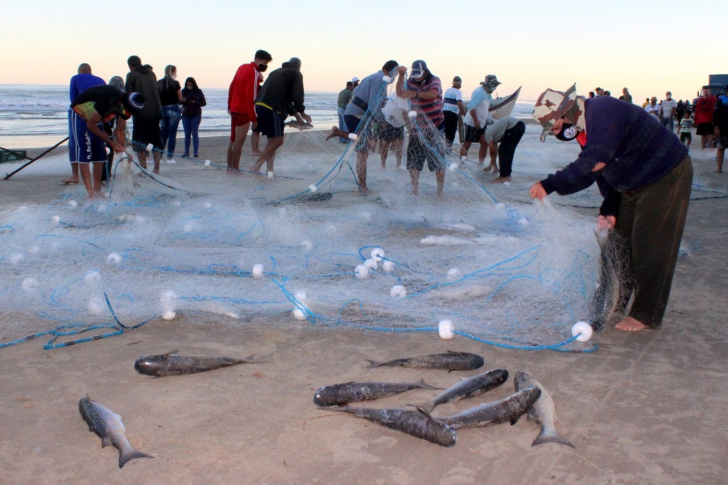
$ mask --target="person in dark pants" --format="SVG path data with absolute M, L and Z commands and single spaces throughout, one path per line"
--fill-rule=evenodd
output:
M 513 117 L 506 117 L 496 121 L 487 128 L 485 135 L 485 140 L 489 148 L 491 161 L 489 167 L 484 169 L 487 173 L 492 167 L 494 175 L 498 169 L 496 161 L 496 155 L 500 162 L 500 167 L 499 176 L 493 183 L 501 183 L 510 181 L 512 166 L 515 150 L 525 131 L 525 123 Z
M 546 90 L 537 100 L 533 116 L 544 127 L 549 126 L 556 138 L 566 142 L 577 137 L 579 132 L 586 132 L 586 143 L 578 158 L 563 169 L 532 185 L 529 196 L 542 200 L 550 193 L 571 194 L 597 183 L 604 198 L 597 224 L 600 229 L 614 229 L 625 263 L 633 282 L 634 300 L 629 314 L 615 326 L 618 330 L 635 331 L 660 327 L 665 313 L 687 213 L 693 175 L 692 164 L 687 150 L 674 135 L 656 119 L 638 107 L 610 97 L 600 97 L 586 100 L 576 96 L 576 85 L 565 92 Z
M 452 87 L 446 90 L 444 96 L 443 112 L 445 117 L 445 135 L 449 148 L 453 145 L 455 137 L 458 127 L 460 118 L 466 115 L 466 110 L 463 104 L 461 91 L 462 79 L 458 76 L 454 76 L 452 83 Z
M 146 101 L 145 108 L 139 113 L 133 115 L 132 139 L 134 143 L 133 148 L 137 155 L 141 167 L 147 169 L 147 147 L 150 143 L 155 149 L 152 154 L 154 165 L 154 173 L 159 174 L 161 154 L 164 148 L 160 128 L 160 121 L 163 116 L 157 80 L 151 66 L 142 64 L 141 59 L 137 56 L 130 56 L 127 61 L 130 70 L 126 77 L 125 88 L 126 93 L 135 92 L 141 93 Z
M 185 82 L 185 87 L 182 91 L 182 120 L 184 132 L 184 157 L 190 157 L 190 142 L 192 142 L 195 158 L 199 157 L 199 139 L 198 130 L 201 122 L 202 108 L 206 106 L 206 100 L 202 90 L 200 90 L 194 78 L 188 77 Z

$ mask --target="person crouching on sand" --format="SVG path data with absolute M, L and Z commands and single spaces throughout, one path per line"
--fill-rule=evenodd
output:
M 132 115 L 141 112 L 145 105 L 144 96 L 139 93 L 125 93 L 114 86 L 105 85 L 89 88 L 78 95 L 71 107 L 71 128 L 73 132 L 73 145 L 69 147 L 71 161 L 78 163 L 82 180 L 90 198 L 100 196 L 101 177 L 107 157 L 105 143 L 109 145 L 117 154 L 124 151 L 124 136 L 126 125 L 126 120 Z M 103 129 L 102 124 L 109 122 L 118 118 L 114 133 L 116 140 L 112 139 Z M 91 181 L 90 163 L 94 164 L 93 175 L 95 180 Z
M 675 135 L 655 118 L 639 107 L 611 97 L 584 98 L 576 96 L 576 84 L 564 92 L 546 90 L 537 100 L 532 116 L 544 127 L 549 126 L 558 140 L 567 141 L 575 138 L 579 132 L 586 132 L 586 144 L 577 159 L 563 169 L 532 185 L 529 196 L 542 200 L 552 192 L 567 195 L 583 190 L 596 182 L 604 198 L 599 213 L 597 226 L 601 229 L 615 229 L 616 246 L 622 254 L 626 270 L 632 270 L 634 299 L 629 315 L 616 325 L 617 330 L 638 331 L 661 326 L 667 304 L 690 198 L 693 169 L 687 150 Z

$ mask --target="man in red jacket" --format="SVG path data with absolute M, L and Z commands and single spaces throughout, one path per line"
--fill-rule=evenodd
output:
M 702 91 L 702 95 L 697 101 L 695 105 L 695 114 L 694 119 L 697 126 L 696 135 L 701 135 L 701 148 L 712 148 L 714 128 L 713 123 L 713 113 L 717 98 L 711 94 L 709 87 L 703 87 Z
M 242 148 L 252 122 L 254 129 L 257 125 L 257 117 L 255 111 L 255 100 L 258 94 L 259 79 L 260 73 L 265 71 L 272 58 L 270 54 L 264 50 L 257 50 L 253 62 L 239 67 L 229 89 L 228 112 L 231 116 L 231 135 L 227 155 L 227 162 L 228 170 L 232 172 L 239 170 Z

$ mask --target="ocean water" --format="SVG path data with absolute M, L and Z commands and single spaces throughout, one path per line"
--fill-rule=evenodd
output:
M 0 85 L 0 146 L 8 148 L 30 148 L 52 145 L 68 135 L 67 114 L 69 103 L 68 86 L 40 85 Z M 208 104 L 203 110 L 203 117 L 200 129 L 200 136 L 215 136 L 229 133 L 229 116 L 227 112 L 227 89 L 203 89 Z M 337 122 L 336 104 L 338 92 L 307 92 L 305 100 L 306 112 L 312 117 L 314 126 L 318 129 L 328 129 Z M 529 118 L 534 104 L 525 100 L 517 103 L 512 115 L 521 118 Z M 180 125 L 180 136 L 183 131 Z

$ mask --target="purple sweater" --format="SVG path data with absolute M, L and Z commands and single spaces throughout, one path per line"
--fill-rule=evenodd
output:
M 587 140 L 585 147 L 575 161 L 541 182 L 547 193 L 557 192 L 562 195 L 578 192 L 597 182 L 604 199 L 600 211 L 600 215 L 616 215 L 618 211 L 620 194 L 641 188 L 657 181 L 672 171 L 688 154 L 687 149 L 671 131 L 640 107 L 615 98 L 604 96 L 586 100 L 585 109 Z M 599 161 L 607 165 L 597 173 L 591 171 Z

